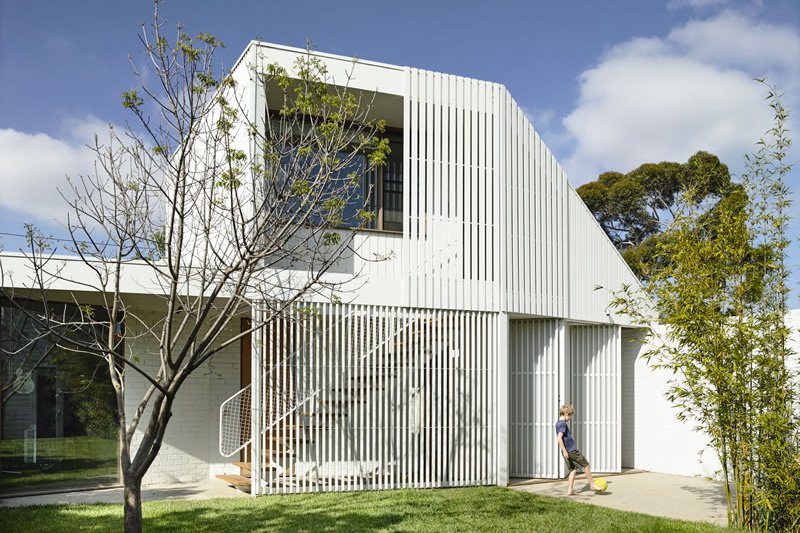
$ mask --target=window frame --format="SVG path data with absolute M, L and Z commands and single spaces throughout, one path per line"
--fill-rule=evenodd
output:
M 405 181 L 403 173 L 404 145 L 403 128 L 386 126 L 384 135 L 389 141 L 392 151 L 388 155 L 386 164 L 378 166 L 372 172 L 376 174 L 375 183 L 375 190 L 364 195 L 365 203 L 363 208 L 375 213 L 374 219 L 369 226 L 361 227 L 346 224 L 333 226 L 334 229 L 352 229 L 357 231 L 376 232 L 396 234 L 402 234 L 404 217 L 402 196 L 404 191 Z M 400 215 L 399 228 L 385 229 L 386 193 L 385 183 L 388 166 L 393 160 L 399 167 L 399 191 L 391 191 L 400 195 L 400 202 L 399 211 Z M 369 185 L 370 172 L 364 171 L 361 176 L 362 190 L 366 190 L 366 186 Z M 267 120 L 280 119 L 279 112 L 270 108 L 267 112 Z M 399 151 L 399 155 L 394 153 L 395 149 Z

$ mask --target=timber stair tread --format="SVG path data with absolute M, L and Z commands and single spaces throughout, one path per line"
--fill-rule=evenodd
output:
M 252 479 L 241 475 L 233 474 L 220 474 L 215 477 L 222 480 L 240 490 L 249 489 L 251 487 Z
M 239 461 L 235 461 L 231 464 L 238 467 L 240 476 L 247 478 L 252 478 L 252 463 L 250 462 Z
M 249 479 L 252 471 L 252 462 L 235 461 L 230 464 L 232 464 L 240 469 L 240 476 L 244 477 Z M 265 469 L 271 470 L 276 467 L 269 465 L 265 465 Z M 269 460 L 269 459 L 265 457 L 265 460 Z

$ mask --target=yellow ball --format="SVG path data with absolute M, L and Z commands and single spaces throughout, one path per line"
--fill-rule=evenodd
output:
M 607 482 L 605 479 L 601 478 L 594 478 L 594 482 L 595 484 L 599 489 L 599 491 L 605 491 L 607 487 Z

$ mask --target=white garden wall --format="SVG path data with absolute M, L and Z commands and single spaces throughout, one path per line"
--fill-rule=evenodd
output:
M 707 446 L 707 436 L 695 429 L 696 421 L 683 422 L 677 419 L 677 409 L 673 407 L 667 398 L 668 382 L 673 377 L 673 373 L 660 369 L 653 369 L 641 358 L 642 346 L 635 339 L 637 335 L 634 330 L 623 330 L 622 358 L 623 364 L 623 466 L 664 473 L 695 476 L 719 477 L 721 466 L 715 452 Z M 797 374 L 800 370 L 800 358 L 797 354 L 800 350 L 800 309 L 788 313 L 787 322 L 792 331 L 791 345 L 795 353 L 789 360 L 788 366 L 795 374 L 795 389 L 800 391 L 800 385 L 797 381 Z
M 693 429 L 692 424 L 679 421 L 676 417 L 678 411 L 672 406 L 666 396 L 671 372 L 659 369 L 652 369 L 641 356 L 643 349 L 634 330 L 623 330 L 622 339 L 623 390 L 623 466 L 657 472 L 692 476 L 697 475 L 715 477 L 720 467 L 714 451 L 706 447 L 706 437 Z

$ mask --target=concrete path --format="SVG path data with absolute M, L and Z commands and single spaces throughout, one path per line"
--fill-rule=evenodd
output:
M 142 501 L 149 501 L 179 499 L 183 500 L 196 499 L 249 497 L 249 495 L 236 490 L 223 481 L 216 479 L 207 479 L 200 482 L 153 486 L 143 486 L 142 491 Z M 110 488 L 106 489 L 79 491 L 53 494 L 4 498 L 0 498 L 0 507 L 58 504 L 107 503 L 122 503 L 123 488 Z
M 637 512 L 657 516 L 687 520 L 708 522 L 723 526 L 727 525 L 726 509 L 724 489 L 721 483 L 697 477 L 689 477 L 638 471 L 631 471 L 626 473 L 614 475 L 600 474 L 608 483 L 607 491 L 600 493 L 591 491 L 583 475 L 579 475 L 575 482 L 576 495 L 572 497 L 566 496 L 567 486 L 566 480 L 536 480 L 512 479 L 510 488 L 532 493 L 569 499 L 576 502 L 591 504 L 620 510 Z

